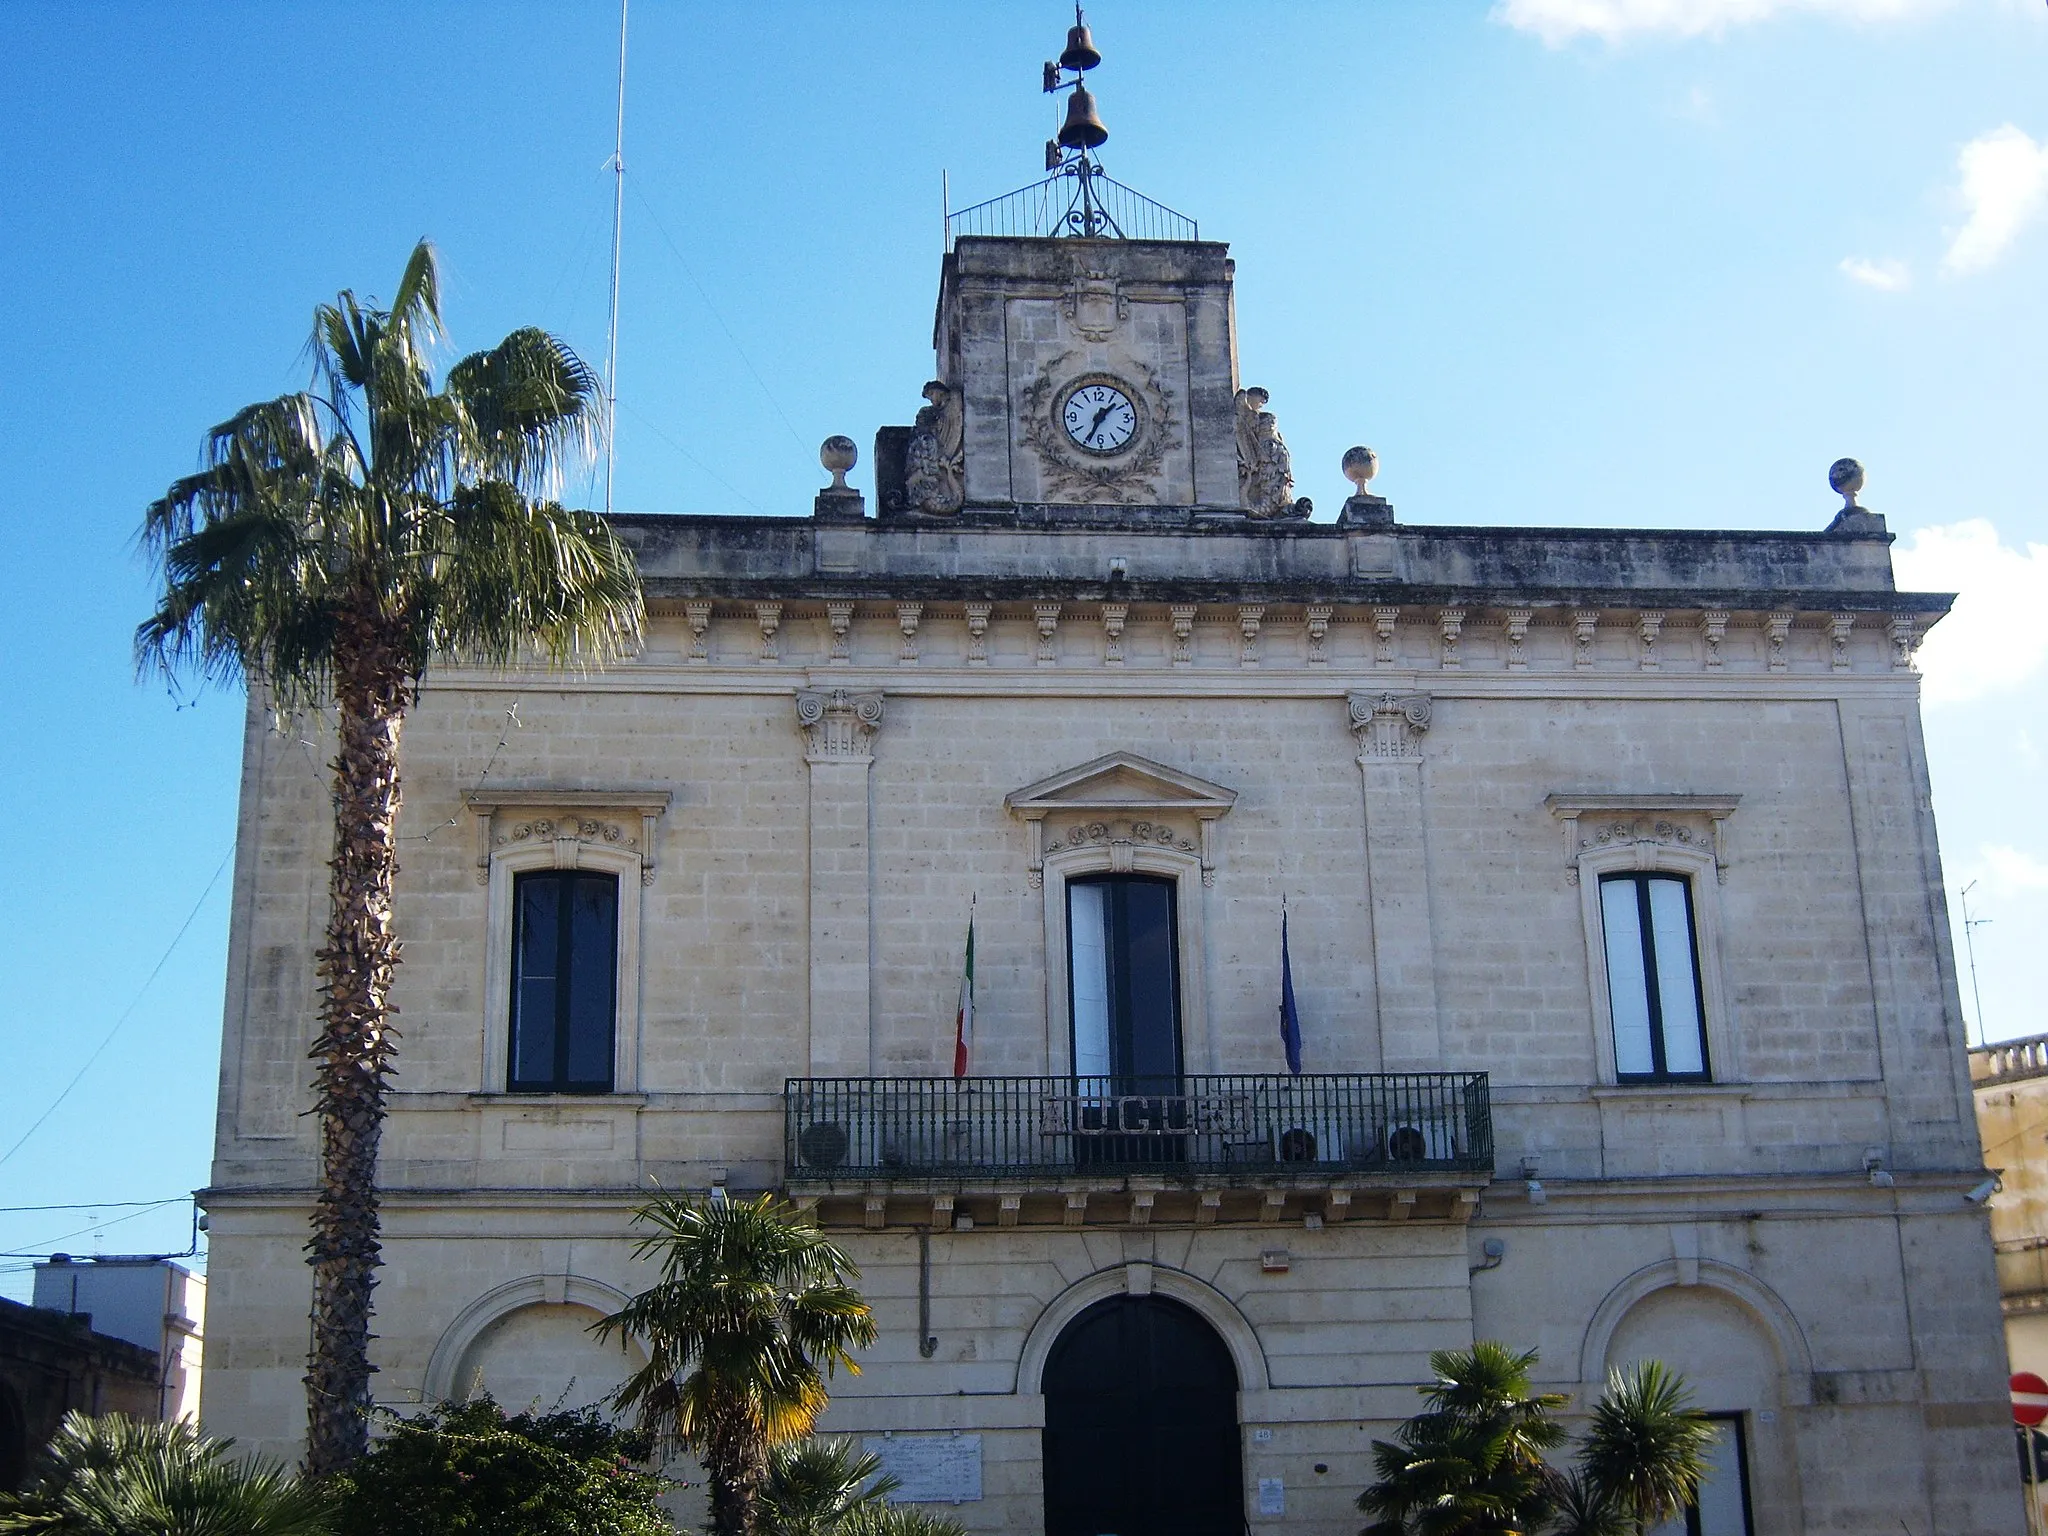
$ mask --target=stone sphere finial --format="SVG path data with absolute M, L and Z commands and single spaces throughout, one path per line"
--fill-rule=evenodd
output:
M 1837 459 L 1828 470 L 1828 482 L 1832 489 L 1843 496 L 1845 508 L 1855 508 L 1857 504 L 1856 497 L 1865 484 L 1865 471 L 1860 462 L 1852 458 Z
M 1351 447 L 1344 452 L 1341 462 L 1342 472 L 1353 483 L 1356 493 L 1364 494 L 1369 483 L 1377 474 L 1379 463 L 1376 453 L 1368 447 L 1360 445 Z
M 820 464 L 834 476 L 830 490 L 839 491 L 849 490 L 845 477 L 847 472 L 854 467 L 858 459 L 857 445 L 850 437 L 835 434 L 826 438 L 820 447 Z

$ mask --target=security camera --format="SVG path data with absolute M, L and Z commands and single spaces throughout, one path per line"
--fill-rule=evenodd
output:
M 1998 1175 L 1994 1174 L 1973 1187 L 1964 1194 L 1965 1201 L 1973 1205 L 1982 1205 L 2001 1189 L 2001 1181 Z

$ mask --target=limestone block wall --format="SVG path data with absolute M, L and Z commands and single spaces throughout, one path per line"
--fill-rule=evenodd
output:
M 1091 1301 L 1132 1291 L 1170 1296 L 1195 1308 L 1225 1340 L 1238 1367 L 1247 1508 L 1260 1477 L 1285 1481 L 1289 1515 L 1252 1528 L 1337 1535 L 1357 1527 L 1351 1503 L 1370 1475 L 1370 1444 L 1413 1410 L 1427 1352 L 1490 1336 L 1541 1349 L 1543 1384 L 1569 1395 L 1574 1417 L 1596 1397 L 1608 1369 L 1651 1355 L 1684 1372 L 1704 1409 L 1743 1413 L 1758 1536 L 1867 1531 L 1904 1517 L 1910 1529 L 1989 1534 L 2014 1528 L 1996 1332 L 1983 1329 L 1975 1274 L 1960 1286 L 1950 1263 L 1980 1216 L 1937 1214 L 1921 1200 L 1895 1215 L 1835 1188 L 1801 1196 L 1832 1215 L 1745 1211 L 1697 1192 L 1656 1204 L 1586 1195 L 1545 1213 L 1493 1201 L 1477 1223 L 1356 1224 L 1323 1228 L 936 1232 L 929 1237 L 929 1356 L 920 1350 L 918 1233 L 843 1233 L 883 1332 L 859 1376 L 838 1378 L 824 1430 L 861 1436 L 959 1431 L 982 1437 L 984 1499 L 947 1510 L 974 1531 L 1032 1531 L 1041 1515 L 1039 1369 L 1058 1329 Z M 378 1395 L 393 1405 L 488 1388 L 509 1403 L 599 1400 L 635 1357 L 588 1340 L 587 1325 L 644 1280 L 619 1234 L 627 1212 L 616 1198 L 576 1208 L 525 1196 L 515 1202 L 395 1200 L 380 1299 Z M 259 1362 L 245 1352 L 251 1322 L 302 1340 L 305 1294 L 297 1212 L 282 1207 L 228 1223 L 216 1236 L 217 1265 L 234 1275 L 243 1323 L 226 1386 L 208 1385 L 208 1426 L 280 1454 L 292 1448 L 300 1415 L 297 1359 L 289 1351 Z M 1482 1268 L 1481 1243 L 1497 1235 L 1508 1245 L 1498 1267 Z
M 967 912 L 975 904 L 981 971 L 976 1071 L 1059 1071 L 1065 1024 L 1028 825 L 1003 808 L 1006 792 L 1109 752 L 1129 751 L 1235 791 L 1235 805 L 1210 825 L 1204 880 L 1182 895 L 1201 909 L 1190 1070 L 1277 1071 L 1278 925 L 1286 897 L 1309 1071 L 1462 1068 L 1491 1073 L 1504 1155 L 1535 1154 L 1556 1177 L 1857 1170 L 1873 1148 L 1894 1168 L 1963 1166 L 1975 1150 L 1957 1079 L 1951 966 L 1938 925 L 1939 873 L 1927 835 L 1910 674 L 1754 675 L 1754 683 L 1597 669 L 1479 673 L 1469 643 L 1459 671 L 1243 663 L 1243 625 L 1190 624 L 1190 665 L 1175 669 L 1171 623 L 1127 624 L 1126 647 L 1161 663 L 1104 667 L 1100 624 L 1056 626 L 1057 660 L 1038 665 L 1036 622 L 1016 615 L 986 627 L 987 669 L 946 657 L 966 628 L 917 616 L 912 663 L 900 614 L 856 619 L 843 666 L 800 664 L 834 638 L 822 622 L 781 615 L 770 662 L 756 614 L 708 623 L 707 664 L 678 659 L 690 633 L 658 632 L 646 659 L 571 689 L 549 679 L 431 682 L 408 729 L 398 997 L 404 1042 L 387 1176 L 397 1183 L 528 1182 L 544 1169 L 485 1166 L 520 1153 L 561 1155 L 577 1179 L 628 1188 L 646 1173 L 702 1184 L 716 1165 L 772 1182 L 780 1147 L 775 1095 L 788 1075 L 920 1075 L 946 1067 Z M 504 1082 L 485 1010 L 494 965 L 470 794 L 488 766 L 492 785 L 662 789 L 671 799 L 653 823 L 655 866 L 639 894 L 637 1016 L 623 1021 L 621 1095 L 597 1105 L 486 1101 Z M 1719 867 L 1694 887 L 1713 926 L 1712 1086 L 1603 1088 L 1603 1019 L 1581 890 L 1552 796 L 1614 791 L 1733 796 L 1735 808 L 1714 825 Z M 312 1024 L 311 952 L 324 910 L 321 750 L 254 724 L 223 1106 L 223 1165 L 306 1157 L 302 1052 Z M 792 704 L 798 688 L 846 684 L 880 696 L 882 715 L 856 761 L 811 761 Z M 1364 686 L 1433 699 L 1434 716 L 1402 762 L 1361 770 L 1361 732 L 1345 703 Z M 549 1115 L 617 1124 L 527 1131 Z
M 959 1512 L 973 1529 L 1033 1529 L 1041 1415 L 1028 1365 L 1071 1301 L 1151 1284 L 1200 1304 L 1243 1362 L 1246 1475 L 1285 1478 L 1291 1528 L 1349 1532 L 1368 1442 L 1412 1409 L 1429 1349 L 1486 1335 L 1534 1345 L 1581 1404 L 1608 1365 L 1656 1347 L 1753 1420 L 1764 1531 L 1877 1529 L 1886 1510 L 1943 1533 L 2006 1530 L 1994 1289 L 1978 1214 L 1959 1200 L 1976 1160 L 1912 679 L 1888 627 L 1694 616 L 1278 603 L 924 598 L 680 602 L 656 615 L 643 656 L 592 678 L 437 673 L 408 726 L 401 886 L 400 1069 L 385 1146 L 389 1261 L 377 1299 L 381 1398 L 600 1379 L 620 1361 L 581 1355 L 581 1326 L 635 1286 L 626 1219 L 639 1190 L 780 1183 L 785 1078 L 944 1073 L 970 901 L 978 938 L 977 1074 L 1065 1071 L 1057 895 L 1063 872 L 1106 866 L 1135 834 L 1094 801 L 1021 817 L 1005 796 L 1103 757 L 1134 756 L 1225 797 L 1149 812 L 1148 853 L 1179 873 L 1189 1070 L 1277 1072 L 1278 925 L 1285 895 L 1309 1072 L 1436 1068 L 1490 1073 L 1500 1169 L 1472 1221 L 1241 1222 L 1141 1231 L 1100 1201 L 1074 1228 L 931 1233 L 932 1356 L 918 1352 L 916 1231 L 848 1231 L 885 1327 L 867 1373 L 841 1385 L 831 1428 L 982 1433 L 989 1498 Z M 289 1455 L 298 1434 L 308 1286 L 301 1253 L 312 1147 L 304 1081 L 329 831 L 319 722 L 281 733 L 250 715 L 222 1083 L 205 1411 L 210 1427 Z M 505 1094 L 494 908 L 510 858 L 608 859 L 635 910 L 616 1093 L 591 1099 Z M 1586 894 L 1615 857 L 1676 860 L 1695 879 L 1716 1081 L 1645 1088 L 1613 1083 Z M 1888 1191 L 1865 1176 L 1870 1154 L 1897 1175 Z

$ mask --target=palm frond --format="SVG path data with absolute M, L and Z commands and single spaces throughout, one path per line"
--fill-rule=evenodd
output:
M 541 499 L 557 494 L 566 467 L 587 458 L 598 446 L 603 424 L 603 386 L 596 374 L 562 341 L 541 329 L 527 328 L 512 332 L 495 348 L 463 358 L 448 371 L 447 389 L 466 414 L 465 448 L 481 475 L 510 481 L 528 495 Z
M 852 1511 L 835 1527 L 838 1536 L 966 1536 L 966 1528 L 952 1519 L 909 1506 L 880 1504 L 863 1506 Z
M 900 1485 L 896 1479 L 882 1474 L 880 1457 L 862 1451 L 853 1440 L 804 1439 L 778 1447 L 769 1454 L 767 1475 L 758 1494 L 756 1536 L 821 1536 L 840 1529 L 849 1512 L 879 1503 Z
M 1588 1483 L 1640 1522 L 1655 1523 L 1675 1516 L 1695 1498 L 1699 1484 L 1711 1469 L 1707 1456 L 1716 1434 L 1711 1421 L 1691 1407 L 1690 1394 L 1682 1378 L 1658 1361 L 1646 1360 L 1610 1373 L 1608 1385 L 1595 1409 L 1580 1459 Z
M 73 1411 L 67 1415 L 45 1453 L 30 1487 L 21 1495 L 0 1495 L 0 1533 L 50 1532 L 70 1536 L 318 1536 L 329 1528 L 333 1504 L 324 1491 L 300 1480 L 276 1462 L 229 1459 L 232 1441 L 208 1439 L 189 1423 L 147 1424 L 114 1414 L 96 1418 Z
M 859 1274 L 849 1257 L 777 1196 L 750 1200 L 697 1201 L 661 1195 L 637 1213 L 644 1230 L 637 1255 L 657 1263 L 657 1281 L 595 1327 L 600 1336 L 622 1335 L 642 1341 L 647 1362 L 623 1383 L 612 1401 L 662 1438 L 695 1450 L 725 1487 L 745 1486 L 774 1447 L 804 1440 L 827 1404 L 826 1378 L 839 1366 L 854 1367 L 852 1351 L 875 1341 L 873 1315 L 849 1283 Z

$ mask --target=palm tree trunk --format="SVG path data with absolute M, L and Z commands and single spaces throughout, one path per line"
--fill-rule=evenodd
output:
M 321 1165 L 307 1253 L 314 1275 L 311 1348 L 308 1375 L 308 1472 L 321 1477 L 344 1468 L 366 1449 L 370 1398 L 371 1297 L 380 1260 L 376 1167 L 393 1041 L 389 995 L 400 956 L 392 918 L 401 731 L 412 685 L 398 650 L 375 617 L 360 613 L 345 619 L 334 650 L 338 745 L 333 767 L 335 830 L 326 943 L 317 956 L 323 996 L 321 1033 L 314 1047 L 316 1103 L 321 1132 Z
M 744 1422 L 745 1406 L 735 1405 L 713 1426 L 705 1452 L 712 1529 L 716 1536 L 751 1536 L 755 1521 L 756 1496 L 765 1470 L 765 1459 L 749 1425 Z

